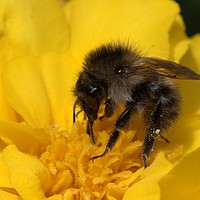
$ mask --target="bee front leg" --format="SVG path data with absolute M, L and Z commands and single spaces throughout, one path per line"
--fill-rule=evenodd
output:
M 76 107 L 78 104 L 78 100 L 76 100 L 73 107 L 73 123 L 77 122 L 76 121 Z
M 111 150 L 117 141 L 119 137 L 120 131 L 122 128 L 126 126 L 129 120 L 131 115 L 133 112 L 135 107 L 134 102 L 128 102 L 126 108 L 122 114 L 120 116 L 115 125 L 115 129 L 112 134 L 111 134 L 105 149 L 103 153 L 100 155 L 95 156 L 91 158 L 91 160 L 95 160 L 97 158 L 102 157 L 110 150 Z
M 99 117 L 100 121 L 101 120 L 105 117 L 111 117 L 113 114 L 113 104 L 109 98 L 105 103 L 105 106 L 104 115 Z
M 93 131 L 92 126 L 93 128 L 94 121 L 92 121 L 88 119 L 87 124 L 87 130 L 86 131 L 89 135 L 93 143 L 95 144 L 94 134 Z

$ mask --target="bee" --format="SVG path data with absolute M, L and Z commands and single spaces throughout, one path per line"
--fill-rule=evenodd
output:
M 124 105 L 124 110 L 116 121 L 114 129 L 110 136 L 104 151 L 101 155 L 98 155 L 91 158 L 93 161 L 97 158 L 102 157 L 110 151 L 117 141 L 120 135 L 120 131 L 122 130 L 133 120 L 136 113 L 142 113 L 145 129 L 145 136 L 142 148 L 142 157 L 144 168 L 148 167 L 147 160 L 153 148 L 156 138 L 159 137 L 169 142 L 163 135 L 164 130 L 165 131 L 172 125 L 179 115 L 180 107 L 180 93 L 171 79 L 185 79 L 200 80 L 200 75 L 188 68 L 167 60 L 151 57 L 142 56 L 138 51 L 130 46 L 119 43 L 109 43 L 101 46 L 91 51 L 87 54 L 83 63 L 83 70 L 79 73 L 79 77 L 74 88 L 73 92 L 76 98 L 73 109 L 73 121 L 75 122 L 77 114 L 76 113 L 76 107 L 79 106 L 86 116 L 88 121 L 87 126 L 87 132 L 90 136 L 92 141 L 95 143 L 93 131 L 92 127 L 94 123 L 98 118 L 99 109 L 101 104 L 105 102 L 104 111 L 104 116 L 100 117 L 101 120 L 104 117 L 111 117 L 119 104 Z

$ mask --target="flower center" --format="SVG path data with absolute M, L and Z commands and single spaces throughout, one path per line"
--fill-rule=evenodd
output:
M 101 154 L 104 150 L 109 137 L 109 133 L 105 131 L 98 132 L 96 144 L 92 143 L 89 137 L 85 132 L 85 129 L 83 125 L 79 123 L 75 123 L 71 131 L 70 132 L 64 131 L 57 131 L 57 129 L 51 129 L 51 144 L 48 145 L 45 152 L 41 155 L 40 159 L 49 170 L 52 175 L 53 183 L 51 188 L 46 195 L 50 196 L 54 194 L 70 192 L 73 195 L 77 195 L 86 197 L 90 197 L 103 199 L 104 195 L 112 194 L 112 196 L 118 199 L 123 196 L 128 187 L 123 185 L 123 181 L 130 179 L 140 168 L 144 172 L 141 156 L 141 150 L 143 142 L 142 140 L 135 140 L 136 131 L 132 131 L 122 132 L 119 139 L 113 149 L 105 156 L 97 159 L 92 162 L 90 159 L 93 156 Z M 175 159 L 180 152 L 176 152 L 172 155 L 168 154 L 169 159 Z

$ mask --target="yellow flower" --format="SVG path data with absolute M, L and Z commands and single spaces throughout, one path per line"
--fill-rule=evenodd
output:
M 145 54 L 172 60 L 187 66 L 199 73 L 200 61 L 199 55 L 200 47 L 200 36 L 198 35 L 190 39 L 184 34 L 184 25 L 181 18 L 178 5 L 174 1 L 158 0 L 142 0 L 108 1 L 76 0 L 64 2 L 53 0 L 29 1 L 23 0 L 19 2 L 2 0 L 0 4 L 0 43 L 3 49 L 0 53 L 1 72 L 2 78 L 0 82 L 1 93 L 0 104 L 1 109 L 0 120 L 0 199 L 7 200 L 29 200 L 100 199 L 120 199 L 127 200 L 132 199 L 145 200 L 168 199 L 198 199 L 200 188 L 199 180 L 200 176 L 198 161 L 200 157 L 200 129 L 199 124 L 200 101 L 198 81 L 178 81 L 183 94 L 183 107 L 180 119 L 168 133 L 170 144 L 158 140 L 150 157 L 150 164 L 147 170 L 143 168 L 141 157 L 141 148 L 143 140 L 138 134 L 136 128 L 130 128 L 126 132 L 122 131 L 120 138 L 114 148 L 104 157 L 91 162 L 90 158 L 104 150 L 109 134 L 113 130 L 114 120 L 96 121 L 94 128 L 96 144 L 92 144 L 89 137 L 85 132 L 85 125 L 82 121 L 72 124 L 72 107 L 74 99 L 70 92 L 77 78 L 77 74 L 81 69 L 81 63 L 86 52 L 100 44 L 110 41 L 128 41 L 134 44 Z

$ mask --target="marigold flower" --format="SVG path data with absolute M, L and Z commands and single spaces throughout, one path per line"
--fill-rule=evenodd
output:
M 143 141 L 143 135 L 138 133 L 137 124 L 122 133 L 115 147 L 104 157 L 91 162 L 90 158 L 104 150 L 109 134 L 113 129 L 115 119 L 111 119 L 95 122 L 94 128 L 96 144 L 92 144 L 89 137 L 85 132 L 85 122 L 81 120 L 72 125 L 72 107 L 74 99 L 70 92 L 77 78 L 83 58 L 87 51 L 105 42 L 118 40 L 131 42 L 148 55 L 172 60 L 189 67 L 198 72 L 200 71 L 200 35 L 189 38 L 183 33 L 185 28 L 181 17 L 178 5 L 172 1 L 160 0 L 108 1 L 76 0 L 64 2 L 54 0 L 28 1 L 23 0 L 19 2 L 2 0 L 0 4 L 0 43 L 3 48 L 0 52 L 1 74 L 0 88 L 1 92 L 0 105 L 0 199 L 13 200 L 22 200 L 107 199 L 121 199 L 125 200 L 134 199 L 142 200 L 171 199 L 198 199 L 200 188 L 199 180 L 200 174 L 198 163 L 200 156 L 200 132 L 199 121 L 200 103 L 199 89 L 200 83 L 196 81 L 178 81 L 183 95 L 183 109 L 179 120 L 172 129 L 167 132 L 170 144 L 158 139 L 149 161 L 149 167 L 143 168 L 141 156 L 141 148 Z

